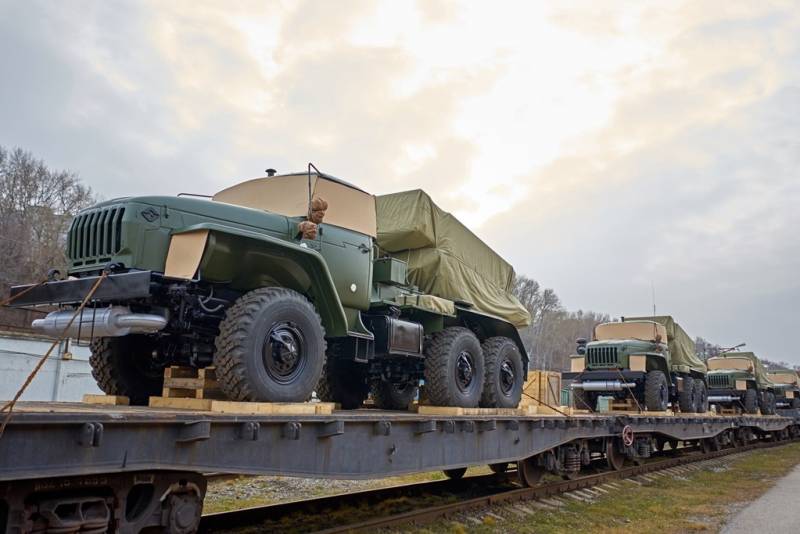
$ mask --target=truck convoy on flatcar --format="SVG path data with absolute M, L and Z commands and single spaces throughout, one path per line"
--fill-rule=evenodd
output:
M 775 384 L 776 400 L 776 408 L 783 408 L 800 409 L 800 379 L 796 371 L 785 369 L 779 370 L 771 370 L 767 372 L 768 378 Z
M 67 244 L 68 272 L 36 287 L 18 286 L 11 290 L 18 306 L 59 304 L 60 309 L 33 323 L 35 329 L 54 336 L 61 333 L 93 283 L 106 273 L 91 304 L 66 332 L 70 337 L 91 341 L 93 376 L 106 394 L 128 396 L 136 405 L 161 392 L 165 366 L 216 367 L 217 380 L 229 399 L 253 401 L 306 401 L 316 389 L 320 398 L 356 409 L 371 392 L 378 408 L 406 408 L 423 380 L 431 404 L 470 407 L 510 407 L 518 405 L 529 360 L 517 329 L 530 323 L 529 313 L 511 293 L 514 269 L 454 217 L 440 209 L 420 190 L 375 197 L 352 185 L 310 168 L 308 172 L 258 178 L 230 187 L 208 199 L 158 196 L 122 198 L 100 203 L 79 213 L 70 226 Z
M 742 410 L 748 414 L 756 414 L 760 411 L 764 415 L 774 415 L 776 411 L 776 385 L 769 377 L 762 363 L 753 352 L 727 352 L 707 360 L 708 370 L 709 398 L 710 402 L 721 407 Z
M 595 327 L 592 340 L 578 339 L 578 354 L 571 359 L 572 371 L 578 373 L 572 385 L 575 408 L 589 408 L 594 410 L 599 396 L 608 396 L 618 399 L 634 398 L 639 405 L 650 411 L 665 411 L 670 403 L 674 406 L 679 406 L 681 412 L 706 412 L 708 407 L 706 383 L 706 366 L 696 355 L 694 342 L 671 316 L 621 318 L 620 322 L 601 323 Z

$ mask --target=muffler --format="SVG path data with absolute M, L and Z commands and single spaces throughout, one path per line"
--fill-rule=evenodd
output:
M 738 397 L 728 395 L 722 396 L 715 396 L 713 395 L 708 397 L 708 403 L 723 402 L 735 402 L 741 399 Z
M 165 316 L 154 314 L 134 313 L 126 306 L 110 306 L 105 308 L 94 308 L 84 309 L 72 323 L 67 331 L 66 336 L 71 338 L 110 337 L 118 337 L 133 334 L 140 334 L 153 333 L 164 329 L 168 322 Z M 64 331 L 75 312 L 71 310 L 64 310 L 51 313 L 41 319 L 33 320 L 32 325 L 33 329 L 50 336 L 59 336 Z
M 582 389 L 585 391 L 621 391 L 624 389 L 636 388 L 636 383 L 624 383 L 618 380 L 613 381 L 587 381 L 571 384 L 571 389 Z

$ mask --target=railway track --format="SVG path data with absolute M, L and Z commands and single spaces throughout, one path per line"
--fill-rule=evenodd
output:
M 347 532 L 364 532 L 410 524 L 424 524 L 457 513 L 489 507 L 493 505 L 542 499 L 622 479 L 762 448 L 779 446 L 789 442 L 762 442 L 705 453 L 699 448 L 693 448 L 679 456 L 669 457 L 664 453 L 653 461 L 616 470 L 605 471 L 569 480 L 552 481 L 533 487 L 521 487 L 513 482 L 515 470 L 503 474 L 468 477 L 463 479 L 420 483 L 379 489 L 205 515 L 201 521 L 200 532 L 228 532 L 250 527 L 286 532 L 309 531 L 327 534 Z M 363 519 L 355 512 L 348 522 L 348 511 L 365 508 L 373 510 L 372 517 Z M 381 509 L 388 510 L 394 507 L 393 511 L 376 517 Z M 320 517 L 322 521 L 315 521 L 314 516 Z

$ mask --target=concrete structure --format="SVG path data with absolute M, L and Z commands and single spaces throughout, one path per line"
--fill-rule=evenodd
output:
M 756 532 L 763 534 L 785 534 L 791 532 L 797 532 L 800 527 L 800 509 L 797 505 L 797 500 L 800 493 L 800 467 L 795 467 L 789 474 L 780 480 L 766 493 L 743 509 L 732 518 L 721 532 L 725 534 L 749 534 Z
M 73 342 L 62 342 L 53 352 L 21 398 L 30 401 L 80 401 L 84 393 L 101 394 L 93 378 L 88 361 L 90 353 L 88 347 L 78 345 Z M 35 335 L 13 332 L 0 332 L 0 400 L 6 400 L 12 398 L 52 344 L 52 339 Z

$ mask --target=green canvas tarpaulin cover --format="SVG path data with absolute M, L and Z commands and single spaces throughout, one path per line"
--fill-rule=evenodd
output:
M 377 241 L 380 248 L 391 255 L 408 263 L 408 281 L 425 293 L 452 300 L 470 302 L 476 309 L 504 319 L 518 327 L 530 325 L 530 314 L 511 292 L 515 274 L 511 266 L 452 215 L 440 209 L 423 190 L 413 190 L 376 197 L 377 229 Z
M 754 373 L 758 387 L 761 388 L 771 387 L 777 385 L 768 377 L 766 369 L 757 356 L 752 352 L 728 352 L 714 358 L 746 358 L 753 362 Z
M 667 331 L 668 343 L 672 367 L 681 366 L 687 367 L 694 371 L 705 374 L 707 370 L 705 363 L 697 356 L 695 342 L 671 316 L 650 316 L 648 317 L 626 317 L 625 320 L 647 320 L 656 322 L 662 324 Z

